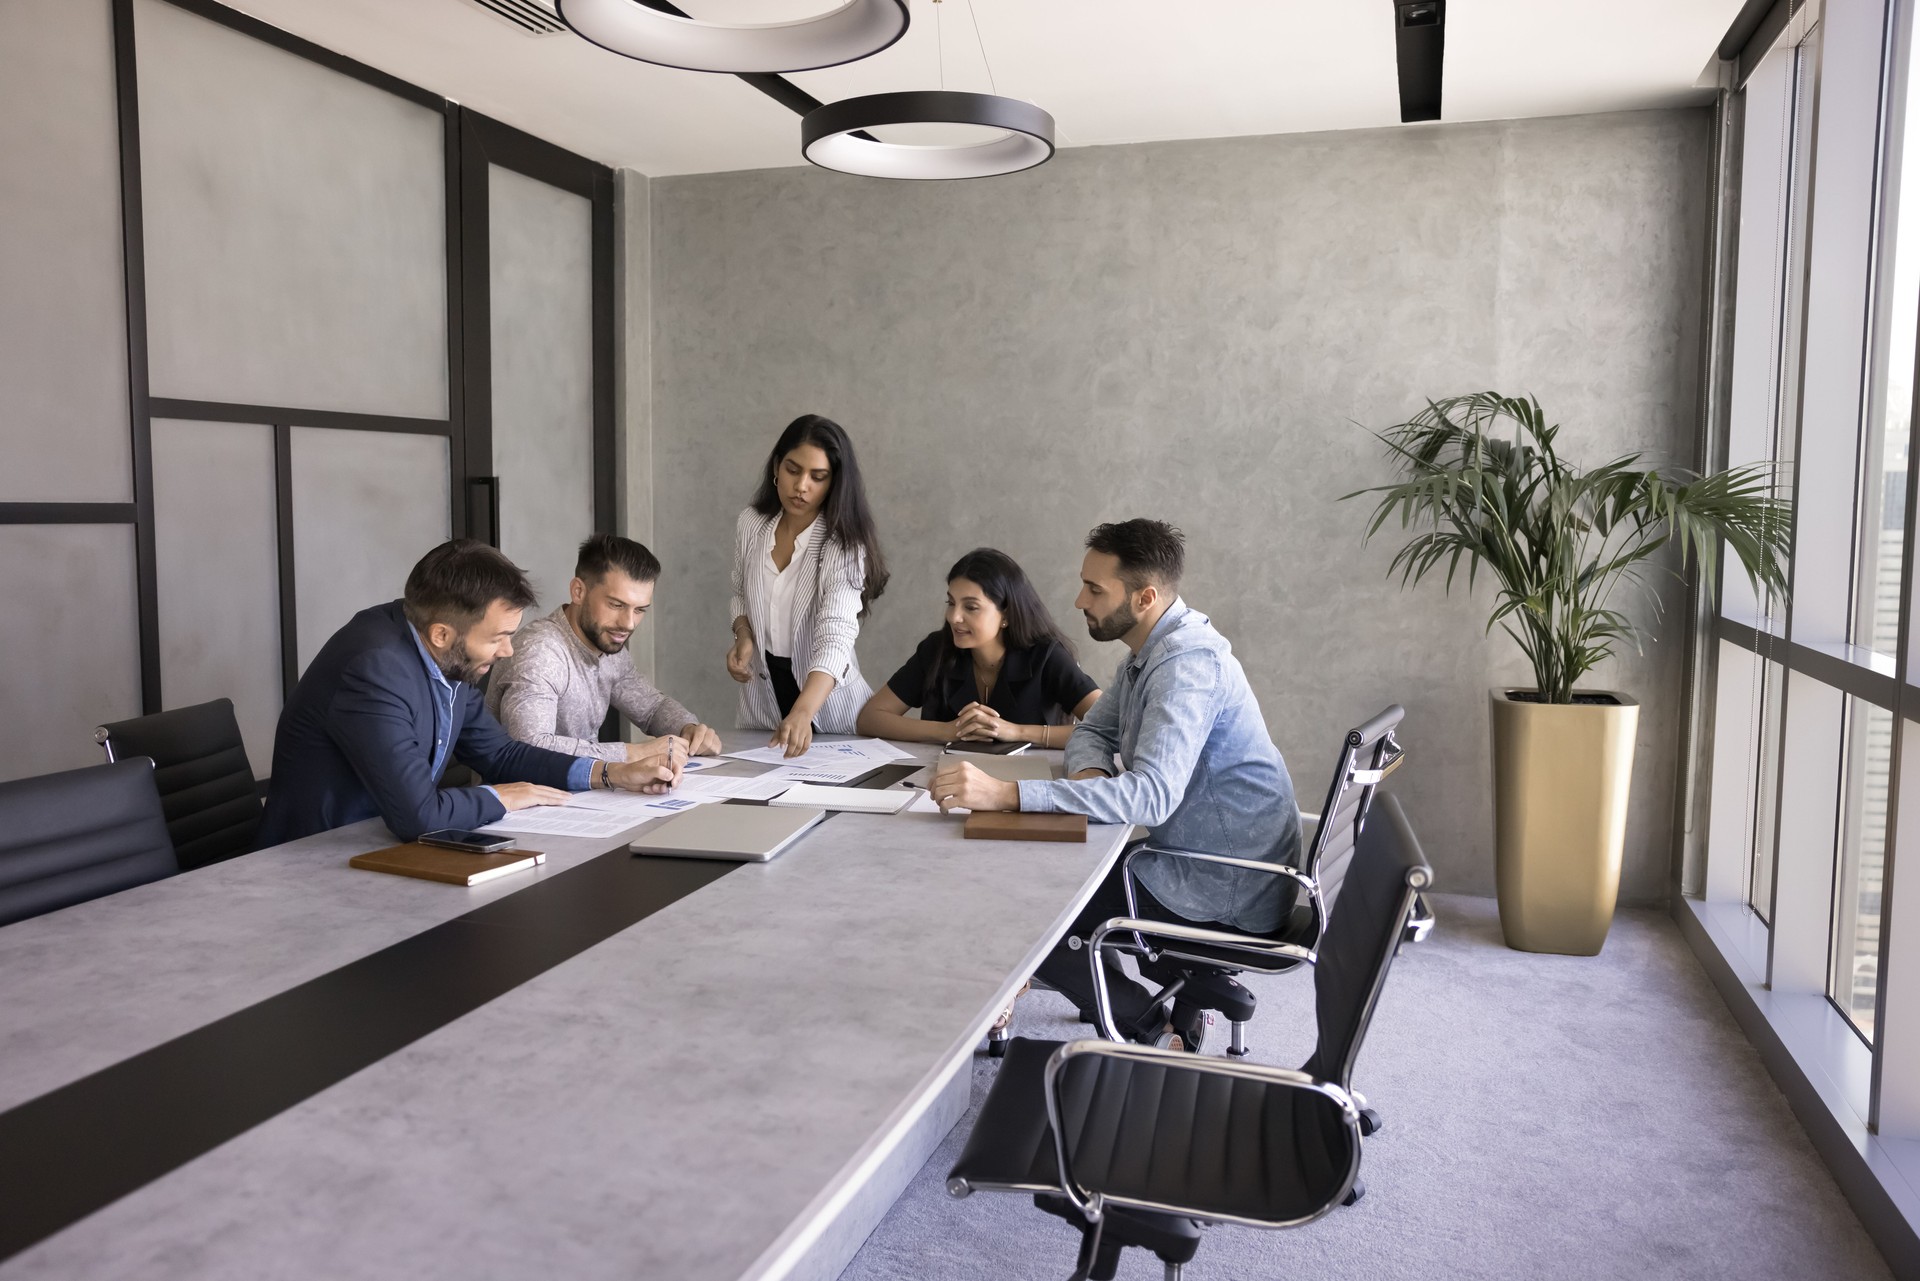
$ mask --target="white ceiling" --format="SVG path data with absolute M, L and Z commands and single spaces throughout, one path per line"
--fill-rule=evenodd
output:
M 1398 124 L 1392 0 L 972 0 L 977 40 L 967 0 L 910 0 L 913 26 L 899 44 L 860 63 L 790 77 L 823 101 L 889 90 L 941 87 L 959 89 L 989 89 L 1034 101 L 1055 115 L 1062 146 L 1388 126 Z M 661 175 L 800 164 L 798 117 L 734 77 L 668 70 L 619 57 L 567 34 L 531 38 L 465 0 L 241 0 L 238 6 L 276 25 L 610 165 Z M 1703 99 L 1692 85 L 1740 7 L 1740 0 L 1450 0 L 1447 17 L 1443 116 L 1455 122 L 1669 106 Z M 832 0 L 680 0 L 682 9 L 707 20 L 772 21 L 823 11 Z

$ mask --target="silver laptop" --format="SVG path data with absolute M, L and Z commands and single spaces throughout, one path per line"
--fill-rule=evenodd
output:
M 659 822 L 629 846 L 633 853 L 725 860 L 763 862 L 771 860 L 824 818 L 826 811 L 816 808 L 793 808 L 715 803 L 699 805 Z

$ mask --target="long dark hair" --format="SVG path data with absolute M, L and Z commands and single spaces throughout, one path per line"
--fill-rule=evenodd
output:
M 882 595 L 890 577 L 879 543 L 864 484 L 851 440 L 840 425 L 819 415 L 805 414 L 793 420 L 780 435 L 768 457 L 761 481 L 750 506 L 763 516 L 776 516 L 782 510 L 777 487 L 778 468 L 785 456 L 802 445 L 815 445 L 827 455 L 832 477 L 821 515 L 824 522 L 823 534 L 863 553 L 865 572 L 858 617 L 864 617 L 873 602 Z
M 948 571 L 946 583 L 965 578 L 975 584 L 1006 618 L 1004 642 L 1008 651 L 1055 643 L 1073 654 L 1073 644 L 1060 629 L 1024 571 L 1012 557 L 996 549 L 982 547 L 966 553 Z M 928 693 L 935 692 L 960 660 L 960 650 L 952 641 L 951 629 L 944 625 L 933 634 L 939 638 L 936 660 L 929 666 Z

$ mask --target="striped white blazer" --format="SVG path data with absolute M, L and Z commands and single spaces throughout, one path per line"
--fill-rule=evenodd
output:
M 768 637 L 766 631 L 775 574 L 770 557 L 778 514 L 767 516 L 748 506 L 737 519 L 730 618 L 746 617 L 752 626 L 756 644 L 752 680 L 740 687 L 736 725 L 745 728 L 774 728 L 781 719 L 763 655 L 768 649 L 791 659 L 796 683 L 803 686 L 811 671 L 826 671 L 837 683 L 813 720 L 821 733 L 854 734 L 857 716 L 872 692 L 859 669 L 855 648 L 859 627 L 860 595 L 865 576 L 864 553 L 830 537 L 817 538 L 798 569 L 803 575 L 796 585 L 794 629 L 790 637 Z

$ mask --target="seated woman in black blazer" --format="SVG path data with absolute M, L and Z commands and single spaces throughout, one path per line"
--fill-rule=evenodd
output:
M 856 723 L 860 734 L 919 742 L 1008 741 L 1063 748 L 1071 729 L 1065 720 L 1084 716 L 1102 692 L 1077 664 L 1070 646 L 1019 565 L 1003 552 L 982 547 L 963 556 L 948 573 L 946 625 L 925 637 L 912 657 L 864 704 Z M 919 720 L 904 714 L 915 707 L 921 711 Z

